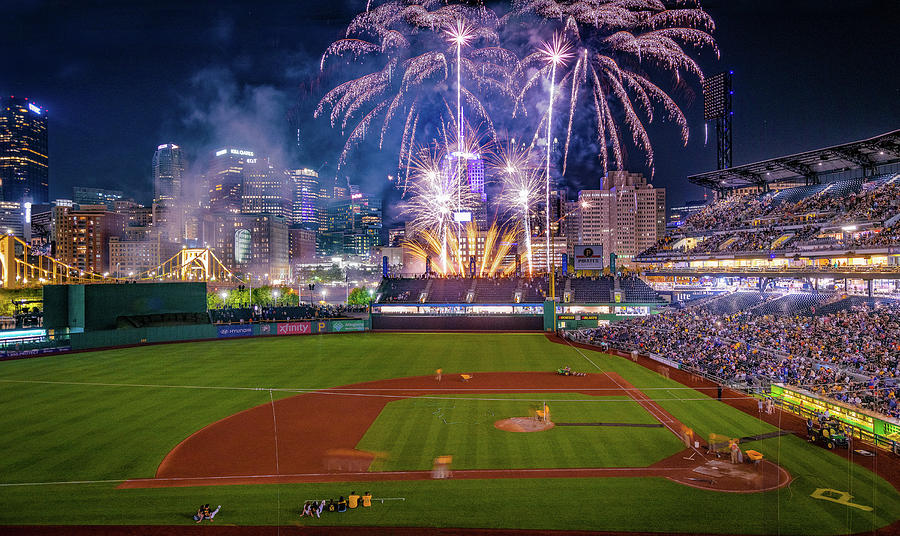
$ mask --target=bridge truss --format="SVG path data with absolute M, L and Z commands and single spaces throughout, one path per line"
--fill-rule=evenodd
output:
M 2 279 L 2 288 L 19 288 L 49 284 L 79 284 L 166 281 L 191 281 L 230 282 L 239 283 L 244 282 L 222 264 L 210 248 L 184 248 L 167 260 L 156 267 L 127 278 L 111 276 L 107 273 L 101 274 L 84 270 L 38 251 L 19 238 L 4 234 L 0 239 L 0 279 Z

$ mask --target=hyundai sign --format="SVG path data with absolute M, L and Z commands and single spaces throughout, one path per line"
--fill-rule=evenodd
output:
M 574 249 L 574 270 L 601 270 L 604 268 L 603 263 L 603 250 L 602 245 L 576 245 Z

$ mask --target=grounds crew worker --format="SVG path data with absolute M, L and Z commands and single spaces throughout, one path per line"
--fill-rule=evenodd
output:
M 351 491 L 350 495 L 348 497 L 349 503 L 349 507 L 350 509 L 354 509 L 358 507 L 358 503 L 360 498 L 359 494 L 358 496 L 355 491 Z
M 364 493 L 362 497 L 363 507 L 370 507 L 372 503 L 372 496 L 370 492 L 366 491 Z

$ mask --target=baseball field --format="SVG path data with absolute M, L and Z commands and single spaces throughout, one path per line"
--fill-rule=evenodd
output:
M 0 529 L 25 525 L 152 525 L 189 528 L 198 504 L 223 505 L 214 525 L 498 528 L 726 534 L 815 534 L 892 533 L 900 519 L 897 458 L 883 453 L 870 457 L 828 451 L 797 436 L 803 424 L 787 414 L 757 415 L 755 402 L 727 390 L 722 400 L 676 373 L 669 379 L 642 363 L 551 340 L 541 334 L 367 334 L 277 337 L 148 346 L 0 362 Z M 352 491 L 371 491 L 377 500 L 371 508 L 299 518 L 304 500 L 344 497 Z M 710 434 L 742 439 L 741 448 L 762 452 L 764 462 L 735 467 L 705 450 Z M 511 431 L 498 423 L 532 420 L 536 409 L 548 407 L 554 427 L 532 432 Z M 437 456 L 452 456 L 451 479 L 433 479 L 431 469 Z M 563 377 L 553 371 L 567 365 L 586 376 Z

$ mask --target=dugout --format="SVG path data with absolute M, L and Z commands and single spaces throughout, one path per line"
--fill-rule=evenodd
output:
M 108 330 L 132 327 L 147 327 L 155 325 L 174 325 L 209 324 L 207 309 L 206 282 L 172 282 L 168 283 L 65 285 L 45 285 L 43 289 L 44 311 L 44 327 L 51 330 L 88 331 Z

